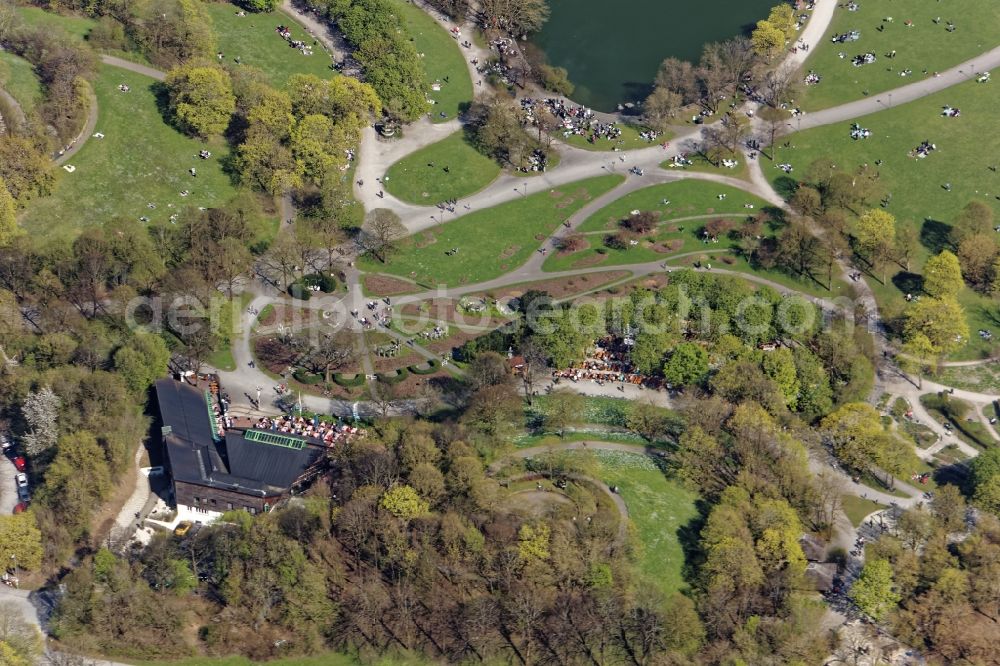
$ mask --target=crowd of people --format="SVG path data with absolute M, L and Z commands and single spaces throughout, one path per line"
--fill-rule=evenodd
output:
M 859 67 L 868 64 L 874 63 L 877 59 L 875 53 L 871 52 L 866 52 L 866 53 L 857 55 L 852 59 L 852 63 L 855 67 Z
M 312 46 L 301 40 L 297 40 L 293 38 L 290 29 L 286 26 L 282 25 L 278 25 L 275 30 L 289 45 L 289 46 L 298 50 L 304 55 L 312 55 Z
M 532 98 L 526 97 L 519 100 L 528 125 L 537 126 L 539 119 L 539 114 L 542 109 L 558 120 L 564 139 L 574 135 L 585 136 L 590 144 L 602 140 L 622 142 L 622 127 L 616 122 L 605 122 L 600 120 L 593 111 L 583 106 L 573 104 L 559 98 Z M 660 136 L 659 132 L 652 130 L 644 130 L 639 134 L 642 139 L 649 142 L 655 142 Z
M 600 386 L 617 383 L 657 389 L 663 385 L 659 379 L 636 372 L 630 360 L 631 338 L 608 337 L 595 342 L 594 348 L 589 351 L 585 360 L 566 369 L 554 370 L 552 374 L 553 382 L 558 383 L 562 378 L 573 382 L 592 381 Z
M 851 125 L 851 138 L 855 140 L 870 138 L 873 135 L 870 129 L 862 127 L 856 122 Z
M 935 144 L 930 142 L 929 140 L 925 140 L 910 152 L 908 156 L 920 159 L 926 158 L 931 152 L 937 149 Z
M 278 417 L 262 417 L 253 424 L 256 429 L 265 430 L 303 437 L 321 441 L 327 445 L 350 441 L 353 437 L 362 437 L 366 434 L 364 429 L 339 422 L 330 422 L 322 421 L 316 416 L 309 418 L 298 416 L 283 415 Z
M 844 43 L 856 41 L 860 39 L 861 33 L 857 30 L 851 30 L 851 31 L 833 36 L 830 40 L 834 43 Z

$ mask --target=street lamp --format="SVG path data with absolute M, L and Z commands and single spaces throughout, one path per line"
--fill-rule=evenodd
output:
M 527 195 L 528 183 L 527 180 L 524 184 L 524 188 L 523 193 L 526 198 Z
M 15 588 L 19 588 L 19 583 L 17 575 L 17 559 L 16 554 L 11 553 L 10 557 L 13 562 L 13 575 Z

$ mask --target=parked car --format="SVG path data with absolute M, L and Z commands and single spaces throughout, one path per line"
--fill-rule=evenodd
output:
M 15 505 L 13 512 L 14 514 L 18 514 L 22 513 L 27 510 L 28 504 L 26 501 L 22 501 Z
M 26 468 L 26 459 L 22 456 L 17 456 L 13 458 L 13 462 L 18 472 L 24 472 Z
M 24 502 L 30 501 L 30 494 L 29 490 L 27 486 L 18 486 L 17 491 L 19 501 Z
M 13 446 L 13 441 L 5 434 L 0 434 L 0 447 L 4 453 L 10 450 Z
M 21 473 L 16 474 L 15 478 L 18 487 L 22 487 L 26 488 L 28 485 L 28 479 L 25 473 L 21 472 Z
M 179 537 L 183 537 L 188 534 L 194 524 L 190 521 L 182 521 L 174 528 L 174 534 Z

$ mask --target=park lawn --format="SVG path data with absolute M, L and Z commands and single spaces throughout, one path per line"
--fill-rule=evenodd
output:
M 621 398 L 602 396 L 581 396 L 582 408 L 577 418 L 578 424 L 600 425 L 609 428 L 625 428 L 632 408 L 637 403 Z M 549 395 L 539 395 L 533 399 L 533 404 L 525 408 L 526 419 L 530 422 L 541 421 L 547 412 L 551 399 Z M 662 416 L 667 417 L 673 414 L 671 410 L 661 407 L 659 411 Z
M 668 141 L 671 136 L 670 132 L 661 134 L 655 141 L 648 141 L 640 136 L 640 132 L 646 129 L 625 123 L 617 123 L 621 130 L 621 135 L 618 139 L 612 140 L 605 138 L 599 138 L 592 142 L 587 139 L 589 135 L 567 134 L 557 128 L 551 135 L 561 142 L 574 147 L 592 151 L 611 151 L 616 149 L 627 150 L 645 148 Z
M 703 244 L 698 235 L 705 223 L 716 217 L 725 217 L 738 226 L 748 217 L 767 205 L 763 200 L 735 188 L 706 181 L 688 179 L 649 187 L 634 191 L 609 204 L 586 219 L 577 229 L 584 233 L 589 246 L 572 253 L 553 252 L 542 266 L 545 271 L 561 271 L 596 266 L 613 266 L 660 261 L 685 250 L 710 249 L 716 250 L 730 247 L 735 242 L 722 237 L 719 243 Z M 605 247 L 604 236 L 618 230 L 620 221 L 628 216 L 632 210 L 657 211 L 664 224 L 654 233 L 643 236 L 637 245 L 622 249 Z M 719 201 L 717 196 L 724 193 L 727 199 Z M 748 203 L 754 205 L 753 210 L 743 207 Z M 664 200 L 671 202 L 665 206 Z
M 427 77 L 426 90 L 427 98 L 434 101 L 430 108 L 430 115 L 433 122 L 442 122 L 456 117 L 466 109 L 473 99 L 473 86 L 465 59 L 465 54 L 456 40 L 428 14 L 409 1 L 399 0 L 390 0 L 390 4 L 394 7 L 406 32 L 420 56 Z M 440 85 L 440 90 L 433 90 L 432 85 Z M 469 36 L 462 34 L 462 41 Z
M 230 3 L 205 3 L 205 8 L 211 17 L 217 40 L 217 47 L 224 55 L 224 62 L 233 63 L 236 57 L 240 57 L 242 64 L 260 69 L 273 85 L 280 87 L 285 85 L 289 77 L 295 74 L 312 74 L 326 80 L 334 76 L 330 57 L 319 43 L 314 45 L 312 55 L 307 56 L 291 46 L 274 30 L 279 24 L 291 29 L 292 38 L 312 45 L 314 41 L 295 20 L 280 10 L 267 14 L 247 14 L 243 17 L 236 16 L 240 8 Z
M 524 262 L 560 224 L 594 198 L 615 187 L 625 179 L 621 176 L 607 175 L 570 183 L 562 187 L 514 199 L 495 207 L 472 212 L 453 221 L 438 225 L 401 241 L 398 249 L 385 265 L 367 254 L 359 260 L 359 266 L 365 270 L 409 277 L 428 288 L 432 285 L 452 286 L 480 282 L 503 275 Z M 454 248 L 459 251 L 451 256 L 444 254 Z
M 41 84 L 34 72 L 33 67 L 27 60 L 5 51 L 0 51 L 0 86 L 10 94 L 19 104 L 26 115 L 31 114 L 42 95 Z
M 106 134 L 104 139 L 91 138 L 68 163 L 76 167 L 74 174 L 58 170 L 58 180 L 50 196 L 32 201 L 21 223 L 33 235 L 50 239 L 73 237 L 85 226 L 98 225 L 116 216 L 135 220 L 144 215 L 154 222 L 164 222 L 187 206 L 216 207 L 232 198 L 236 191 L 223 166 L 228 149 L 220 138 L 207 144 L 186 136 L 164 122 L 159 109 L 155 92 L 158 83 L 143 75 L 105 65 L 100 70 L 94 85 L 100 111 L 95 131 Z M 199 159 L 197 152 L 206 146 L 214 154 L 209 160 Z M 116 87 L 123 82 L 131 87 L 130 93 L 120 93 Z M 197 178 L 187 172 L 190 167 L 197 167 Z M 190 190 L 188 198 L 179 196 L 182 190 Z M 149 209 L 147 203 L 155 203 L 156 209 Z
M 35 27 L 56 28 L 60 29 L 73 39 L 82 41 L 86 39 L 88 34 L 96 25 L 96 21 L 90 18 L 81 16 L 56 14 L 36 7 L 19 7 L 16 11 L 26 26 Z
M 670 160 L 666 160 L 660 164 L 661 168 L 669 172 L 679 172 L 683 171 L 694 172 L 712 173 L 739 179 L 747 180 L 749 176 L 745 155 L 741 153 L 733 153 L 728 150 L 724 157 L 728 159 L 735 159 L 738 163 L 735 167 L 729 168 L 722 165 L 717 165 L 712 162 L 704 155 L 700 153 L 691 153 L 686 156 L 693 164 L 681 167 L 671 166 Z
M 563 437 L 553 434 L 540 434 L 530 435 L 526 434 L 513 439 L 513 444 L 516 449 L 532 448 L 538 446 L 556 446 L 568 442 L 589 441 L 607 441 L 646 446 L 648 442 L 640 436 L 629 432 L 596 430 L 588 430 L 584 427 L 573 431 L 567 431 Z
M 686 587 L 683 577 L 685 554 L 683 543 L 696 539 L 694 524 L 699 514 L 695 505 L 697 496 L 666 476 L 647 455 L 619 452 L 595 451 L 601 475 L 599 479 L 609 486 L 618 486 L 619 492 L 626 504 L 641 547 L 637 564 L 643 582 L 656 588 L 666 597 Z
M 694 220 L 686 227 L 697 228 L 713 217 L 730 214 L 754 214 L 769 205 L 756 196 L 731 186 L 698 179 L 687 179 L 651 186 L 636 190 L 612 202 L 590 216 L 576 230 L 582 232 L 616 230 L 619 221 L 627 217 L 632 210 L 649 211 L 659 211 L 661 220 L 665 222 L 704 216 L 704 220 Z M 743 207 L 746 202 L 755 205 L 753 210 Z M 722 201 L 716 197 L 724 193 L 727 197 Z M 670 204 L 663 204 L 665 198 Z
M 212 353 L 208 358 L 208 365 L 219 370 L 229 372 L 237 370 L 231 347 L 227 346 Z
M 403 201 L 424 205 L 432 205 L 451 199 L 461 199 L 482 189 L 498 177 L 501 170 L 495 161 L 479 152 L 467 140 L 463 131 L 458 131 L 441 140 L 413 152 L 388 168 L 385 188 L 389 193 Z
M 543 270 L 547 272 L 556 272 L 587 268 L 596 266 L 609 267 L 662 261 L 688 248 L 693 242 L 690 237 L 694 232 L 677 232 L 672 226 L 655 233 L 638 238 L 638 245 L 621 249 L 604 246 L 605 232 L 590 232 L 585 238 L 589 244 L 582 249 L 571 253 L 551 252 L 543 265 Z M 741 219 L 733 219 L 738 223 Z
M 929 76 L 970 59 L 1000 44 L 1000 4 L 990 0 L 950 0 L 946 3 L 923 0 L 863 0 L 855 13 L 838 6 L 831 23 L 820 44 L 815 44 L 801 71 L 801 79 L 812 69 L 823 78 L 820 83 L 807 87 L 797 101 L 806 110 L 820 109 L 861 98 L 864 94 L 875 95 Z M 859 41 L 841 44 L 831 43 L 831 36 L 859 29 L 861 36 Z M 876 62 L 858 67 L 852 65 L 851 58 L 867 52 L 876 53 Z M 948 20 L 956 23 L 956 31 L 949 33 L 946 29 Z M 912 70 L 912 76 L 901 77 L 900 72 L 906 69 Z M 890 59 L 885 55 L 895 49 L 896 56 Z M 905 20 L 913 20 L 913 27 L 904 26 Z M 883 22 L 883 18 L 892 16 L 892 23 Z M 842 52 L 848 55 L 843 60 L 837 55 Z M 937 17 L 941 18 L 939 25 L 932 22 Z
M 1000 364 L 991 363 L 982 365 L 970 366 L 946 367 L 939 369 L 937 375 L 931 378 L 935 381 L 951 387 L 978 392 L 1000 394 Z M 988 416 L 1000 415 L 992 413 L 992 409 L 987 409 Z
M 795 291 L 819 298 L 832 299 L 843 296 L 852 297 L 853 292 L 850 286 L 835 275 L 829 286 L 826 281 L 826 275 L 818 275 L 813 278 L 794 275 L 775 269 L 765 269 L 753 266 L 742 256 L 736 254 L 731 250 L 724 249 L 709 253 L 688 254 L 667 258 L 666 263 L 671 267 L 686 267 L 697 268 L 694 263 L 711 264 L 713 272 L 743 274 L 761 278 Z M 751 279 L 751 283 L 758 284 Z
M 893 195 L 887 209 L 896 216 L 898 225 L 912 225 L 921 239 L 917 254 L 911 262 L 911 272 L 918 273 L 928 256 L 948 247 L 945 238 L 950 228 L 949 223 L 966 203 L 976 199 L 988 204 L 1000 213 L 1000 173 L 989 170 L 1000 150 L 1000 137 L 994 126 L 996 99 L 995 83 L 980 84 L 970 81 L 916 101 L 881 111 L 859 119 L 859 124 L 873 131 L 872 138 L 857 141 L 851 140 L 849 121 L 793 134 L 790 148 L 776 146 L 774 164 L 788 162 L 794 167 L 793 178 L 803 177 L 811 163 L 820 158 L 830 158 L 846 172 L 883 159 L 879 172 L 884 189 Z M 966 310 L 971 341 L 949 357 L 954 360 L 986 358 L 995 351 L 995 345 L 977 336 L 978 329 L 991 329 L 997 333 L 992 313 L 996 311 L 996 301 L 965 289 L 958 297 Z M 882 274 L 878 272 L 867 280 L 883 309 L 900 311 L 905 307 L 905 294 L 914 287 L 902 269 L 893 263 L 888 271 L 886 284 L 881 284 Z M 776 168 L 765 168 L 779 192 L 788 192 L 790 178 Z M 908 153 L 925 140 L 937 144 L 937 149 L 924 159 L 909 158 Z M 940 109 L 946 105 L 961 109 L 959 118 L 942 118 Z M 946 182 L 952 186 L 950 193 L 942 187 Z
M 887 508 L 886 506 L 871 500 L 860 498 L 854 495 L 845 494 L 842 499 L 842 509 L 854 527 L 858 527 L 869 514 Z

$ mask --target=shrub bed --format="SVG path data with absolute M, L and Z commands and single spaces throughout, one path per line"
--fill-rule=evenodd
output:
M 359 373 L 352 375 L 347 375 L 340 373 L 335 373 L 332 380 L 338 385 L 342 387 L 349 388 L 360 387 L 365 383 L 366 378 L 364 373 Z
M 415 375 L 427 375 L 434 374 L 440 367 L 440 361 L 436 359 L 432 359 L 425 363 L 427 367 L 423 367 L 425 364 L 415 364 L 408 367 L 409 372 Z
M 379 381 L 391 384 L 399 383 L 407 377 L 408 373 L 406 368 L 399 368 L 393 373 L 378 373 L 376 376 Z

